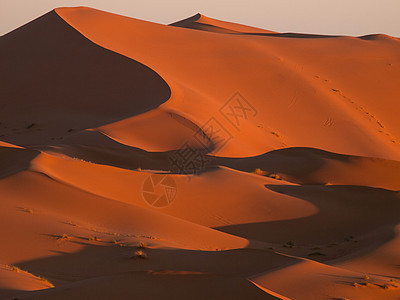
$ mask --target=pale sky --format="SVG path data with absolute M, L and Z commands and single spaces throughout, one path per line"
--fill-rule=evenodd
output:
M 374 33 L 385 33 L 393 36 L 400 37 L 400 0 L 263 0 L 169 0 L 41 0 L 0 0 L 0 36 L 57 7 L 68 6 L 87 6 L 119 14 L 163 24 L 168 24 L 193 15 L 199 12 L 209 17 L 258 27 L 280 32 L 291 32 L 350 35 L 357 36 Z

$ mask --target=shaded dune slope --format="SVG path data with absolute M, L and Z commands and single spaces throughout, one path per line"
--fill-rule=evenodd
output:
M 40 154 L 40 151 L 24 149 L 15 148 L 7 147 L 0 147 L 0 178 L 4 178 L 29 168 L 31 160 L 33 160 L 36 156 Z
M 0 57 L 1 63 L 0 79 L 2 83 L 0 91 L 1 118 L 0 133 L 2 140 L 22 145 L 47 143 L 54 139 L 62 138 L 68 131 L 95 127 L 102 125 L 156 108 L 170 97 L 170 88 L 157 73 L 140 63 L 92 43 L 64 22 L 56 13 L 53 11 L 0 38 Z

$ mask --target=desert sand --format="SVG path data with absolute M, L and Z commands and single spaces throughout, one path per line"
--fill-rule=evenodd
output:
M 398 38 L 377 34 L 359 37 L 280 33 L 213 19 L 199 14 L 169 25 L 157 24 L 84 7 L 56 9 L 0 38 L 0 299 L 9 299 L 400 299 L 400 137 L 400 42 Z

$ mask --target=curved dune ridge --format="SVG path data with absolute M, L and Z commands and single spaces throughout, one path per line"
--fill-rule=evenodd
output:
M 349 37 L 274 32 L 210 18 L 199 14 L 169 25 L 157 24 L 84 7 L 56 9 L 0 38 L 0 238 L 0 299 L 125 299 L 130 298 L 161 299 L 398 299 L 400 295 L 400 120 L 397 116 L 400 72 L 399 39 L 381 35 Z
M 229 22 L 219 20 L 210 18 L 198 13 L 198 14 L 183 20 L 169 24 L 172 26 L 208 31 L 208 32 L 225 33 L 275 33 L 275 32 L 248 26 Z

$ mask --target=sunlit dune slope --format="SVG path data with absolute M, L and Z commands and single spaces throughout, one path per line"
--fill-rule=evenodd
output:
M 206 31 L 220 33 L 274 33 L 271 31 L 243 25 L 224 21 L 219 20 L 207 17 L 199 13 L 195 15 L 186 19 L 170 24 L 172 26 L 176 26 L 178 27 L 194 29 Z

